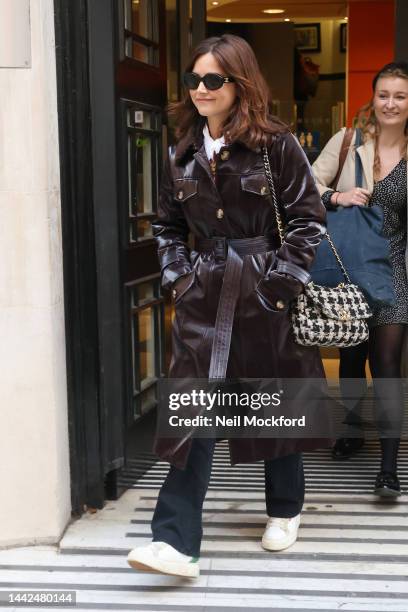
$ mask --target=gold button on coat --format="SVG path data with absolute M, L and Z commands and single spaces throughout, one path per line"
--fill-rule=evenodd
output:
M 177 293 L 176 289 L 173 289 L 172 291 L 172 295 L 173 299 L 175 299 L 177 295 Z
M 220 156 L 222 161 L 226 161 L 228 160 L 230 156 L 230 152 L 227 150 L 223 150 Z
M 262 186 L 261 191 L 260 190 L 261 195 L 265 195 L 267 192 L 267 188 L 264 186 Z
M 284 309 L 285 307 L 285 302 L 282 300 L 278 300 L 276 303 L 276 308 L 280 310 Z
M 216 213 L 217 219 L 223 219 L 224 215 L 224 213 L 223 209 L 219 208 Z
M 179 192 L 178 190 L 177 197 L 179 200 L 183 199 L 184 195 L 183 191 L 181 189 Z

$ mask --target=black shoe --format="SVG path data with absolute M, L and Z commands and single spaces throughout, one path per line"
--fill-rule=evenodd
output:
M 401 495 L 400 485 L 399 480 L 396 474 L 391 472 L 386 472 L 382 471 L 377 474 L 375 483 L 374 494 L 384 497 L 396 497 Z
M 336 460 L 344 460 L 350 458 L 360 450 L 364 444 L 364 438 L 339 438 L 332 449 L 332 458 Z

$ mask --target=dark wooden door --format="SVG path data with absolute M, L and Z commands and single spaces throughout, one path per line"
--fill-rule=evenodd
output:
M 140 427 L 143 417 L 152 412 L 156 406 L 157 382 L 164 372 L 164 301 L 160 291 L 160 275 L 156 248 L 151 225 L 156 213 L 163 153 L 163 119 L 167 100 L 166 75 L 165 0 L 89 0 L 89 21 L 90 61 L 94 164 L 94 206 L 98 271 L 98 313 L 100 372 L 101 453 L 102 469 L 108 496 L 115 496 L 118 471 L 123 467 L 128 456 L 137 453 L 142 434 Z
M 156 214 L 159 185 L 163 154 L 163 116 L 167 99 L 165 21 L 165 0 L 123 0 L 117 3 L 115 19 L 117 28 L 118 56 L 116 71 L 117 138 L 119 167 L 119 188 L 118 192 L 123 320 L 123 354 L 125 381 L 125 418 L 126 438 L 137 435 L 137 425 L 140 419 L 156 406 L 156 393 L 157 379 L 164 374 L 164 303 L 160 291 L 160 277 L 157 258 L 157 251 L 153 237 L 151 224 Z
M 159 268 L 150 224 L 155 215 L 163 149 L 163 115 L 166 103 L 165 0 L 56 0 L 55 8 L 63 243 L 70 448 L 73 510 L 79 513 L 87 506 L 101 507 L 118 471 L 126 462 L 127 440 L 132 440 L 132 448 L 138 447 L 138 425 L 156 403 L 156 382 L 163 372 L 164 307 L 159 287 Z

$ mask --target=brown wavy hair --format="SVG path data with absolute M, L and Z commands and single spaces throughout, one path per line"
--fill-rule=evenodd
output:
M 227 142 L 240 141 L 250 148 L 254 149 L 265 144 L 269 145 L 275 134 L 288 132 L 289 128 L 276 117 L 270 114 L 270 93 L 266 82 L 261 72 L 253 50 L 247 42 L 240 37 L 229 34 L 225 34 L 219 37 L 213 37 L 202 40 L 194 50 L 185 71 L 191 72 L 198 58 L 210 52 L 214 56 L 225 74 L 234 78 L 237 94 L 236 98 L 230 113 L 223 125 L 223 133 Z M 169 114 L 174 117 L 176 126 L 175 132 L 178 139 L 182 139 L 188 134 L 195 134 L 202 129 L 205 120 L 198 112 L 191 99 L 189 91 L 185 88 L 181 101 L 169 105 Z
M 381 168 L 381 163 L 378 151 L 378 139 L 380 132 L 380 128 L 374 112 L 373 100 L 377 83 L 380 78 L 387 77 L 401 78 L 408 81 L 408 62 L 392 62 L 384 66 L 373 78 L 372 85 L 373 95 L 369 103 L 359 109 L 356 119 L 356 127 L 361 128 L 363 135 L 364 141 L 370 138 L 374 139 L 375 143 L 374 172 L 374 178 L 376 179 L 380 176 Z M 405 141 L 402 147 L 401 154 L 404 159 L 408 161 L 407 151 L 408 143 L 408 119 L 405 126 Z

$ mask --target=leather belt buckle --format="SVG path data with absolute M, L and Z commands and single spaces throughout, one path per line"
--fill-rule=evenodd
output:
M 218 260 L 224 260 L 227 258 L 228 244 L 226 238 L 219 237 L 221 238 L 215 238 L 214 241 L 214 251 L 215 259 Z

